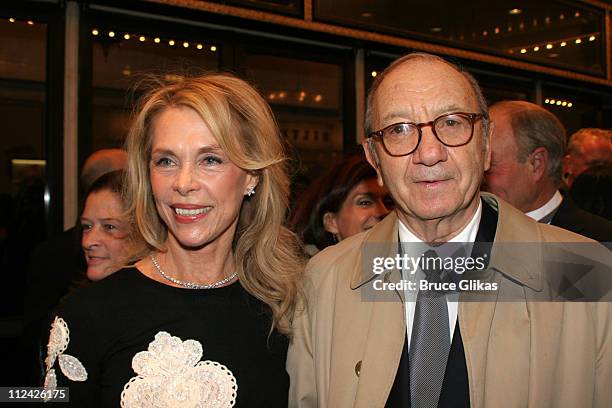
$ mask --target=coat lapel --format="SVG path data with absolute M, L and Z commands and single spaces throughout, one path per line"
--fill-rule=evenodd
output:
M 398 249 L 398 226 L 397 215 L 393 212 L 367 233 L 358 259 L 353 264 L 354 273 L 351 282 L 350 296 L 359 296 L 361 301 L 350 303 L 359 305 L 358 310 L 345 311 L 344 319 L 353 319 L 354 323 L 367 316 L 367 322 L 362 334 L 352 338 L 344 338 L 344 347 L 352 342 L 363 341 L 359 378 L 355 395 L 355 407 L 371 408 L 384 406 L 393 383 L 406 336 L 404 306 L 399 293 L 387 292 L 379 298 L 373 298 L 369 283 L 375 279 L 382 279 L 387 282 L 400 282 L 401 273 L 395 269 L 390 271 L 385 275 L 376 275 L 367 269 L 373 256 L 394 257 Z M 344 406 L 335 403 L 332 398 L 328 406 Z M 337 343 L 341 348 L 343 343 Z
M 537 224 L 506 203 L 491 195 L 483 194 L 484 200 L 498 210 L 498 222 L 489 265 L 487 271 L 471 277 L 497 283 L 499 290 L 492 292 L 486 299 L 479 295 L 478 299 L 465 293 L 461 295 L 458 313 L 468 371 L 471 407 L 482 407 L 498 405 L 502 400 L 504 406 L 513 407 L 527 406 L 529 373 L 530 375 L 531 334 L 528 307 L 524 294 L 525 286 L 537 291 L 542 289 L 541 265 L 534 264 L 533 257 L 522 257 L 516 252 L 517 244 L 525 246 L 525 240 L 539 241 Z M 531 254 L 540 259 L 539 246 L 535 245 Z M 505 299 L 524 299 L 515 301 L 499 300 L 500 295 Z

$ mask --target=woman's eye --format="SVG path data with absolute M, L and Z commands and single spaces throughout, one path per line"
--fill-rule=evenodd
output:
M 117 227 L 115 225 L 109 224 L 105 224 L 104 227 L 105 230 L 111 231 L 116 229 Z
M 173 165 L 173 163 L 171 159 L 164 157 L 163 157 L 156 160 L 155 163 L 156 166 L 165 167 L 169 167 Z
M 207 165 L 213 165 L 220 164 L 223 162 L 222 159 L 216 156 L 211 155 L 203 158 L 203 163 Z
M 89 224 L 82 223 L 81 225 L 81 229 L 84 231 L 90 230 L 93 227 Z
M 373 203 L 372 200 L 366 199 L 362 199 L 358 201 L 358 205 L 361 206 L 367 206 L 372 204 Z

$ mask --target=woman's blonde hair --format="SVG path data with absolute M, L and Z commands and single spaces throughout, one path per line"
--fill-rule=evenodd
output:
M 188 107 L 198 113 L 231 161 L 238 166 L 258 178 L 255 194 L 243 201 L 233 244 L 236 268 L 242 286 L 251 294 L 267 304 L 271 308 L 273 320 L 272 327 L 285 334 L 290 334 L 290 325 L 299 293 L 303 260 L 299 255 L 299 245 L 296 236 L 283 225 L 288 207 L 289 181 L 284 145 L 270 107 L 255 89 L 244 81 L 229 74 L 210 74 L 191 78 L 176 78 L 170 83 L 156 80 L 153 88 L 141 98 L 126 143 L 128 158 L 126 197 L 133 224 L 144 242 L 142 247 L 132 250 L 132 261 L 141 258 L 154 250 L 165 251 L 164 243 L 167 237 L 167 229 L 157 212 L 152 193 L 149 168 L 152 148 L 152 124 L 157 114 L 170 107 Z

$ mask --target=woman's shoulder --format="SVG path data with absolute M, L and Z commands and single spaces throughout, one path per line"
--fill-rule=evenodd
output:
M 142 283 L 140 277 L 140 272 L 135 268 L 129 267 L 120 270 L 102 280 L 90 283 L 78 288 L 63 298 L 58 307 L 59 310 L 73 309 L 75 310 L 96 308 L 96 306 L 106 306 L 116 301 L 120 298 L 128 296 L 137 296 L 138 288 Z

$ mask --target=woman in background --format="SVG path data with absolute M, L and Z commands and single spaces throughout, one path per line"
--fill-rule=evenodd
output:
M 119 270 L 124 265 L 126 252 L 128 245 L 129 228 L 125 215 L 126 208 L 123 202 L 121 192 L 124 175 L 124 171 L 113 171 L 102 176 L 94 182 L 86 194 L 84 207 L 80 219 L 82 234 L 81 242 L 87 265 L 86 275 L 89 280 L 94 281 L 100 280 Z
M 378 185 L 375 171 L 362 155 L 355 155 L 345 158 L 337 163 L 328 171 L 317 179 L 304 193 L 297 205 L 289 223 L 290 228 L 297 233 L 302 240 L 306 254 L 312 256 L 326 247 L 335 244 L 341 240 L 370 228 L 387 215 L 393 207 L 393 202 L 386 188 Z
M 299 292 L 303 265 L 296 236 L 283 226 L 288 202 L 289 184 L 283 143 L 268 104 L 248 83 L 228 74 L 212 74 L 159 85 L 144 95 L 126 142 L 128 154 L 127 200 L 130 217 L 144 245 L 130 252 L 136 263 L 72 295 L 57 311 L 48 345 L 46 387 L 51 390 L 57 385 L 70 387 L 70 406 L 145 407 L 287 407 L 289 379 L 285 367 L 292 318 Z

